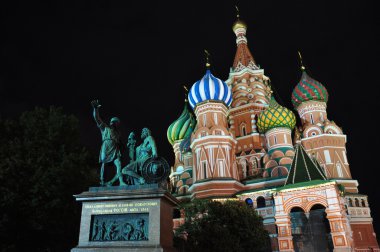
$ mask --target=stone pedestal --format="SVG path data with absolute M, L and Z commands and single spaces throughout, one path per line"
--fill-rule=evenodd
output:
M 71 252 L 108 251 L 116 252 L 120 251 L 153 252 L 166 252 L 177 251 L 172 247 L 173 235 L 173 224 L 172 217 L 173 207 L 178 205 L 178 202 L 170 193 L 154 184 L 155 185 L 148 185 L 129 187 L 94 187 L 87 191 L 75 196 L 76 200 L 82 202 L 82 213 L 78 246 L 72 249 Z

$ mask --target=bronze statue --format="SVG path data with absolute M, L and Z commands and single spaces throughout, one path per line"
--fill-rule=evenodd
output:
M 157 150 L 155 141 L 151 134 L 150 130 L 147 128 L 142 128 L 141 138 L 143 141 L 136 149 L 136 159 L 131 161 L 127 166 L 123 168 L 122 173 L 128 175 L 131 180 L 128 180 L 134 183 L 131 181 L 135 181 L 137 179 L 140 184 L 144 184 L 145 182 L 144 178 L 140 175 L 138 174 L 141 174 L 141 169 L 143 164 L 147 159 L 157 157 Z M 131 150 L 130 148 L 130 152 L 131 154 Z
M 127 147 L 129 151 L 129 155 L 130 161 L 135 161 L 135 147 L 136 143 L 135 134 L 134 132 L 131 132 L 128 138 L 128 140 Z
M 120 185 L 126 185 L 123 181 L 121 170 L 121 152 L 120 150 L 122 145 L 121 140 L 119 129 L 120 120 L 116 117 L 114 117 L 110 120 L 110 124 L 108 125 L 101 120 L 99 113 L 99 109 L 101 106 L 98 100 L 93 100 L 91 103 L 94 109 L 93 114 L 95 120 L 101 132 L 102 138 L 102 142 L 99 159 L 99 163 L 101 163 L 100 179 L 100 183 L 103 187 L 104 185 L 111 186 L 118 178 Z M 110 163 L 113 162 L 116 167 L 116 174 L 113 179 L 106 183 L 104 181 L 104 167 L 106 163 Z

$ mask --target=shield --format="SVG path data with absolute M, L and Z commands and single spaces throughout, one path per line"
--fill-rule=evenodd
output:
M 158 183 L 165 181 L 169 175 L 170 171 L 170 167 L 166 160 L 164 158 L 160 157 L 153 157 L 148 159 L 143 163 L 141 171 L 142 176 L 147 184 Z

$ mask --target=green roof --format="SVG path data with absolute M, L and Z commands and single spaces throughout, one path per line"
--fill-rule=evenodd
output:
M 295 149 L 295 156 L 292 163 L 285 185 L 287 185 L 305 182 L 316 180 L 327 180 L 326 176 L 317 161 L 311 159 L 301 144 L 296 144 Z
M 329 183 L 335 181 L 333 180 L 311 180 L 313 181 L 299 182 L 301 183 L 292 184 L 288 184 L 282 187 L 279 187 L 274 190 L 276 191 L 281 191 L 283 190 L 296 188 L 305 187 L 313 186 L 321 184 Z

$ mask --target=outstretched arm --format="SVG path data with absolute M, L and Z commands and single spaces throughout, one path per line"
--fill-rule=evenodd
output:
M 93 100 L 91 103 L 94 109 L 93 111 L 93 115 L 94 119 L 97 124 L 97 125 L 100 129 L 104 129 L 105 125 L 101 118 L 100 119 L 99 108 L 102 106 L 100 105 L 98 100 Z

